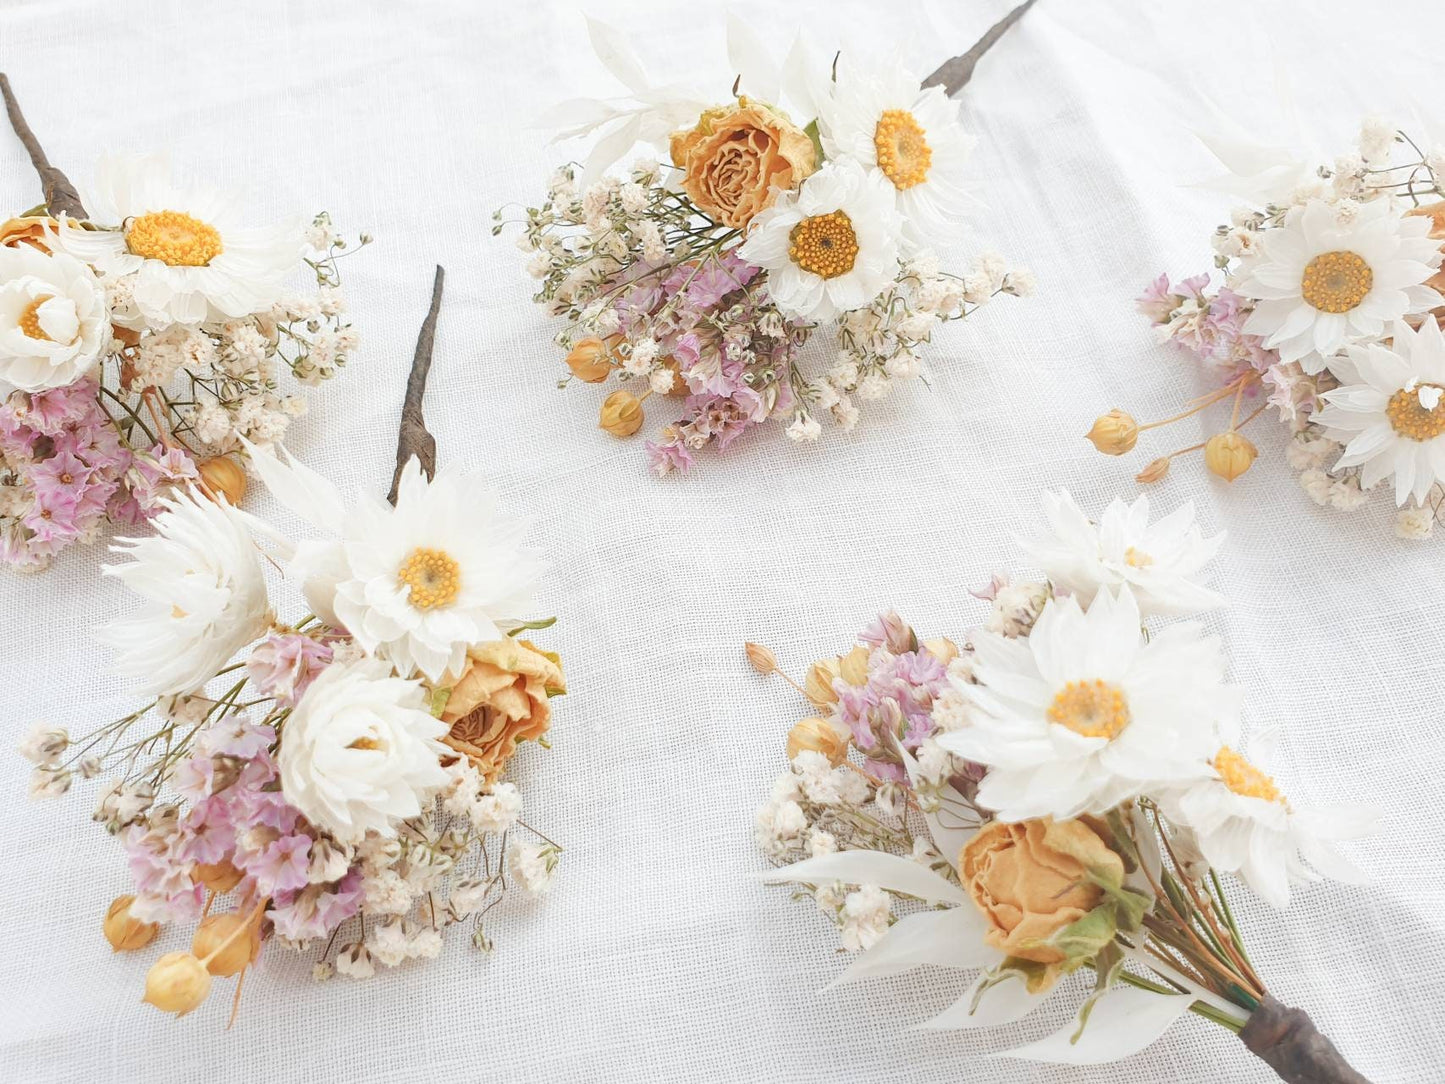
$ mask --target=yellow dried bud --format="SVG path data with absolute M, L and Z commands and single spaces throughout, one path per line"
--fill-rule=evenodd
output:
M 819 707 L 825 707 L 837 702 L 838 697 L 833 688 L 833 681 L 839 674 L 839 664 L 837 659 L 817 661 L 808 671 L 804 685 L 805 695 L 810 702 Z
M 210 864 L 200 864 L 194 867 L 191 877 L 194 881 L 203 885 L 212 892 L 223 894 L 232 890 L 245 875 L 228 860 L 224 859 L 218 862 Z
M 765 646 L 749 642 L 745 642 L 744 647 L 745 653 L 749 663 L 755 670 L 764 675 L 770 674 L 778 669 L 777 659 L 773 652 Z
M 599 424 L 600 428 L 615 436 L 622 437 L 630 436 L 636 433 L 643 423 L 644 414 L 640 400 L 629 392 L 624 390 L 619 390 L 610 394 L 604 401 L 601 408 Z
M 839 659 L 839 674 L 849 685 L 858 686 L 866 684 L 868 679 L 868 663 L 870 652 L 867 647 L 858 644 L 850 652 Z
M 958 657 L 960 653 L 957 645 L 948 638 L 937 638 L 921 642 L 921 646 L 942 662 L 945 666 Z
M 590 383 L 598 383 L 606 380 L 613 368 L 606 345 L 598 337 L 587 337 L 576 342 L 564 361 L 577 379 Z
M 1249 469 L 1257 456 L 1257 449 L 1249 440 L 1234 429 L 1211 437 L 1205 444 L 1205 459 L 1208 469 L 1217 476 L 1231 482 Z
M 1087 436 L 1099 452 L 1110 455 L 1122 455 L 1132 450 L 1136 445 L 1139 429 L 1138 424 L 1132 416 L 1118 409 L 1114 409 L 1098 418 Z
M 1154 460 L 1142 471 L 1136 475 L 1136 481 L 1142 484 L 1151 484 L 1165 478 L 1171 466 L 1171 457 L 1165 456 Z
M 244 469 L 233 459 L 227 456 L 217 456 L 200 461 L 198 471 L 201 479 L 212 493 L 224 496 L 231 505 L 238 506 L 248 487 Z
M 162 955 L 147 972 L 143 1002 L 151 1004 L 164 1011 L 183 1016 L 204 1002 L 211 989 L 211 975 L 196 956 L 185 952 L 175 952 Z
M 838 767 L 846 758 L 849 745 L 849 735 L 838 726 L 829 720 L 819 717 L 810 717 L 799 721 L 790 730 L 787 741 L 787 755 L 790 761 L 803 751 L 815 751 L 825 756 L 833 767 Z
M 227 912 L 210 915 L 200 923 L 193 938 L 192 953 L 201 959 L 210 974 L 220 976 L 233 976 L 256 959 L 261 947 L 259 923 L 237 912 Z
M 104 935 L 114 951 L 131 951 L 142 948 L 153 940 L 159 931 L 159 924 L 141 921 L 130 914 L 130 909 L 135 897 L 131 895 L 124 895 L 112 900 L 103 923 Z

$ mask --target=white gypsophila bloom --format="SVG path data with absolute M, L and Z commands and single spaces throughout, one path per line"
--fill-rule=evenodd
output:
M 1361 838 L 1373 831 L 1378 814 L 1358 806 L 1321 810 L 1297 809 L 1287 802 L 1272 777 L 1228 746 L 1221 746 L 1210 761 L 1211 776 L 1183 788 L 1166 790 L 1157 799 L 1169 822 L 1189 828 L 1200 852 L 1214 870 L 1236 874 L 1269 903 L 1280 910 L 1288 906 L 1291 884 L 1318 880 L 1321 875 L 1345 883 L 1362 883 L 1362 873 L 1329 845 L 1331 841 Z
M 471 878 L 455 883 L 448 896 L 448 906 L 458 918 L 466 918 L 480 908 L 489 890 L 488 886 L 480 880 Z
M 1387 198 L 1363 203 L 1348 222 L 1341 222 L 1334 205 L 1318 199 L 1289 210 L 1281 227 L 1262 231 L 1258 253 L 1244 260 L 1232 289 L 1256 302 L 1243 327 L 1245 333 L 1262 336 L 1266 347 L 1278 350 L 1283 362 L 1299 361 L 1307 374 L 1318 374 L 1346 346 L 1383 334 L 1388 323 L 1445 303 L 1440 294 L 1425 284 L 1441 261 L 1438 243 L 1428 237 L 1432 224 L 1428 216 L 1403 216 Z
M 846 896 L 840 913 L 842 945 L 846 950 L 855 952 L 870 949 L 888 931 L 891 908 L 891 896 L 875 885 L 866 884 Z
M 1379 165 L 1387 162 L 1391 155 L 1396 138 L 1396 128 L 1380 117 L 1367 117 L 1362 124 L 1359 141 L 1360 155 L 1364 162 L 1373 165 Z
M 901 222 L 906 251 L 916 251 L 935 244 L 957 229 L 972 200 L 967 193 L 967 160 L 973 141 L 959 123 L 959 104 L 940 86 L 919 89 L 922 78 L 893 57 L 865 67 L 846 51 L 838 60 L 835 73 L 824 73 L 813 91 L 818 104 L 818 132 L 827 160 L 852 159 L 885 183 Z
M 508 870 L 524 890 L 535 897 L 545 894 L 549 888 L 557 865 L 555 848 L 533 843 L 513 843 L 509 849 L 508 860 Z
M 974 638 L 976 683 L 956 686 L 975 707 L 969 727 L 938 735 L 938 744 L 951 753 L 989 768 L 978 789 L 978 802 L 1008 822 L 1048 815 L 1063 820 L 1086 812 L 1100 814 L 1140 794 L 1208 776 L 1208 759 L 1217 747 L 1216 728 L 1233 720 L 1239 705 L 1238 690 L 1224 683 L 1224 663 L 1217 640 L 1192 623 L 1175 623 L 1144 641 L 1139 608 L 1127 584 L 1115 594 L 1102 589 L 1085 612 L 1075 597 L 1048 603 L 1026 639 L 1011 639 L 982 630 Z
M 1395 529 L 1396 536 L 1408 540 L 1424 540 L 1432 536 L 1435 514 L 1430 508 L 1416 506 L 1400 509 L 1397 514 Z
M 1039 614 L 1052 595 L 1048 584 L 1029 581 L 1018 583 L 1004 583 L 999 586 L 993 599 L 986 625 L 989 630 L 1004 636 L 1014 638 L 1028 635 Z
M 1042 502 L 1051 533 L 1020 543 L 1055 585 L 1075 593 L 1086 606 L 1100 589 L 1129 585 L 1142 614 L 1182 615 L 1222 605 L 1225 597 L 1198 584 L 1194 578 L 1215 555 L 1225 539 L 1223 532 L 1206 539 L 1195 522 L 1192 501 L 1152 524 L 1149 520 L 1149 499 L 1141 495 L 1130 505 L 1116 498 L 1105 511 L 1097 526 L 1091 522 L 1067 491 L 1045 492 Z
M 284 278 L 299 268 L 303 235 L 295 222 L 266 228 L 249 228 L 242 225 L 234 199 L 201 189 L 183 189 L 172 184 L 168 161 L 160 156 L 105 157 L 99 164 L 95 197 L 91 202 L 93 221 L 122 223 L 121 228 L 92 230 L 61 228 L 51 232 L 58 247 L 109 277 L 133 276 L 132 294 L 142 320 L 125 326 L 162 328 L 174 323 L 193 325 L 264 312 L 280 297 Z
M 1333 469 L 1361 467 L 1360 485 L 1366 490 L 1393 475 L 1397 506 L 1412 498 L 1422 504 L 1434 485 L 1445 480 L 1445 354 L 1445 338 L 1436 320 L 1426 319 L 1417 332 L 1402 320 L 1393 325 L 1391 347 L 1378 343 L 1349 349 L 1349 368 L 1341 367 L 1341 386 L 1323 394 L 1325 405 L 1313 418 L 1329 438 L 1345 446 Z
M 94 366 L 111 341 L 111 316 L 103 286 L 88 266 L 64 253 L 48 255 L 26 244 L 0 248 L 0 380 L 31 393 L 74 383 Z
M 367 931 L 366 945 L 373 959 L 384 966 L 395 967 L 408 958 L 408 934 L 405 921 L 399 917 L 393 917 L 385 921 L 372 924 Z
M 363 943 L 357 942 L 342 947 L 338 952 L 335 962 L 336 971 L 340 974 L 356 980 L 371 978 L 374 974 L 374 968 L 370 953 Z
M 246 443 L 255 471 L 281 503 L 330 535 L 327 539 L 306 541 L 297 546 L 288 571 L 299 579 L 312 611 L 329 625 L 346 628 L 368 653 L 391 661 L 403 676 L 419 671 L 434 682 L 461 672 L 469 645 L 502 639 L 499 623 L 520 614 L 528 605 L 541 564 L 520 543 L 527 524 L 503 518 L 496 510 L 496 496 L 480 477 L 443 470 L 429 483 L 415 457 L 403 469 L 395 507 L 365 492 L 348 508 L 335 487 L 295 459 L 281 460 Z
M 120 578 L 132 592 L 147 600 L 125 617 L 115 619 L 97 632 L 97 639 L 115 649 L 114 672 L 138 680 L 141 695 L 155 696 L 193 692 L 212 678 L 243 647 L 264 633 L 271 618 L 261 557 L 243 515 L 225 503 L 200 497 L 194 490 L 176 491 L 160 501 L 164 510 L 151 521 L 155 534 L 149 538 L 118 538 L 111 551 L 131 557 L 129 563 L 105 566 L 102 573 Z
M 828 832 L 815 829 L 809 833 L 807 843 L 808 850 L 811 857 L 818 857 L 825 854 L 837 853 L 838 847 L 837 841 L 834 835 Z
M 662 368 L 653 371 L 649 376 L 649 386 L 654 394 L 666 394 L 672 390 L 675 380 L 675 374 L 672 369 Z
M 380 660 L 367 659 L 345 666 L 331 665 L 310 685 L 284 725 L 278 758 L 283 795 L 310 820 L 344 842 L 357 842 L 369 831 L 385 837 L 394 835 L 396 822 L 419 815 L 434 792 L 449 780 L 438 759 L 449 752 L 439 741 L 449 727 L 431 715 L 421 683 L 398 677 Z
M 800 443 L 817 441 L 821 433 L 821 426 L 811 415 L 804 413 L 799 413 L 785 431 L 789 439 Z
M 854 161 L 829 162 L 806 179 L 796 193 L 782 194 L 753 220 L 738 256 L 768 272 L 767 295 L 781 312 L 802 321 L 822 322 L 870 303 L 894 277 L 898 269 L 898 223 L 887 182 L 880 175 L 869 175 Z
M 522 801 L 519 790 L 514 784 L 502 782 L 496 784 L 491 792 L 476 799 L 469 811 L 470 819 L 478 831 L 500 833 L 507 831 L 516 824 L 522 810 Z
M 44 723 L 36 723 L 18 746 L 17 750 L 23 758 L 38 766 L 47 767 L 54 767 L 58 765 L 63 754 L 71 742 L 67 730 Z

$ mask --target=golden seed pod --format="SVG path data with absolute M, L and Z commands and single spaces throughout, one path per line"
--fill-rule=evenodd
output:
M 585 382 L 594 383 L 605 381 L 613 369 L 606 346 L 598 337 L 587 337 L 576 342 L 566 357 L 565 362 L 575 377 Z
M 217 456 L 200 461 L 198 471 L 201 479 L 212 493 L 224 496 L 232 506 L 238 506 L 247 489 L 247 480 L 243 468 L 230 456 Z
M 640 400 L 629 392 L 624 390 L 619 390 L 610 394 L 604 401 L 601 408 L 599 424 L 600 428 L 615 436 L 622 437 L 631 436 L 638 431 L 644 421 L 644 413 Z
M 131 915 L 130 907 L 136 897 L 132 895 L 123 895 L 113 900 L 109 907 L 103 923 L 104 935 L 115 952 L 138 950 L 149 943 L 156 937 L 160 924 L 144 922 Z
M 747 641 L 744 645 L 745 654 L 750 665 L 759 673 L 765 675 L 771 674 L 778 669 L 777 659 L 773 652 L 765 646 Z
M 211 974 L 196 956 L 185 952 L 174 952 L 163 955 L 155 962 L 147 973 L 143 1001 L 167 1012 L 182 1016 L 196 1008 L 206 1000 L 211 988 Z
M 1231 430 L 1211 437 L 1205 444 L 1205 459 L 1208 469 L 1217 476 L 1231 482 L 1249 469 L 1257 456 L 1257 448 L 1238 431 Z
M 211 915 L 202 921 L 195 932 L 191 952 L 197 957 L 205 961 L 205 967 L 212 976 L 234 976 L 256 958 L 260 950 L 259 922 L 247 922 L 247 917 L 233 911 Z M 249 925 L 248 929 L 242 929 L 242 925 Z
M 228 860 L 223 859 L 218 862 L 209 864 L 199 864 L 192 870 L 192 879 L 212 892 L 223 894 L 232 890 L 245 875 Z
M 1114 409 L 1098 418 L 1087 436 L 1099 452 L 1110 455 L 1122 455 L 1132 450 L 1137 442 L 1139 426 L 1132 416 L 1118 409 Z
M 921 646 L 927 650 L 946 666 L 960 655 L 959 647 L 948 638 L 937 638 L 921 642 Z
M 868 677 L 868 663 L 870 652 L 867 647 L 858 644 L 850 652 L 839 659 L 839 672 L 844 681 L 853 686 L 861 686 L 867 683 Z
M 833 681 L 839 674 L 839 663 L 837 659 L 816 661 L 808 671 L 804 684 L 805 695 L 810 702 L 819 707 L 825 707 L 837 702 L 838 697 L 832 686 Z
M 1142 484 L 1151 484 L 1162 480 L 1167 474 L 1171 465 L 1171 457 L 1165 456 L 1154 460 L 1142 471 L 1136 475 L 1136 481 Z
M 814 751 L 823 754 L 832 766 L 837 767 L 846 759 L 849 743 L 849 735 L 831 721 L 820 717 L 810 717 L 801 720 L 793 726 L 788 735 L 786 751 L 790 761 L 803 751 Z

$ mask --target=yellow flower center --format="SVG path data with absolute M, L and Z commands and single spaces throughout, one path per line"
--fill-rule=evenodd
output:
M 874 139 L 878 166 L 898 190 L 907 189 L 925 181 L 931 168 L 932 154 L 923 129 L 911 113 L 903 110 L 887 110 L 881 116 L 876 127 Z
M 173 266 L 199 267 L 207 265 L 224 250 L 219 232 L 212 226 L 182 212 L 166 210 L 132 218 L 124 234 L 130 253 Z
M 790 233 L 789 257 L 804 270 L 828 280 L 852 271 L 859 247 L 849 216 L 841 209 L 830 213 L 806 218 L 793 227 Z
M 1306 265 L 1301 284 L 1302 298 L 1317 310 L 1330 313 L 1343 313 L 1352 310 L 1362 302 L 1373 286 L 1373 271 L 1362 257 L 1350 251 L 1331 251 L 1316 256 Z
M 1211 763 L 1229 789 L 1238 795 L 1274 802 L 1283 802 L 1282 794 L 1271 777 L 1250 763 L 1247 759 L 1227 746 L 1222 746 Z
M 1143 568 L 1153 564 L 1153 558 L 1145 552 L 1141 551 L 1131 545 L 1125 552 L 1125 561 L 1130 567 L 1137 568 Z
M 1386 407 L 1387 417 L 1397 434 L 1404 438 L 1419 442 L 1431 440 L 1445 432 L 1445 394 L 1438 399 L 1433 407 L 1428 409 L 1421 402 L 1419 393 L 1422 388 L 1430 388 L 1445 392 L 1445 388 L 1437 384 L 1419 384 L 1412 388 L 1401 389 L 1392 395 Z
M 398 584 L 409 588 L 409 601 L 413 607 L 423 610 L 447 606 L 457 598 L 460 586 L 460 571 L 457 562 L 443 550 L 418 547 L 412 551 L 398 572 Z
M 1086 737 L 1102 737 L 1113 740 L 1128 725 L 1130 717 L 1126 698 L 1122 690 L 1113 684 L 1096 679 L 1091 681 L 1071 681 L 1055 696 L 1047 714 L 1050 721 Z
M 47 295 L 34 299 L 21 313 L 17 322 L 19 328 L 23 334 L 32 339 L 44 341 L 55 341 L 40 327 L 38 312 L 42 305 L 48 301 L 52 300 L 54 295 Z

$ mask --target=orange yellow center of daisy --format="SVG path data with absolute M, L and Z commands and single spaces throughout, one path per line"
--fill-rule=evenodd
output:
M 145 258 L 157 260 L 171 266 L 196 267 L 205 266 L 224 251 L 219 232 L 212 226 L 182 212 L 168 210 L 142 215 L 131 219 L 125 233 L 127 247 L 131 253 Z
M 46 295 L 37 298 L 30 302 L 20 314 L 17 321 L 18 326 L 22 333 L 32 339 L 46 341 L 53 341 L 49 335 L 43 330 L 39 322 L 39 309 L 48 301 L 53 300 L 53 295 Z
M 1125 561 L 1131 567 L 1141 569 L 1154 564 L 1153 559 L 1149 554 L 1130 545 L 1125 552 Z
M 806 218 L 792 228 L 789 239 L 789 257 L 802 269 L 829 280 L 852 270 L 860 248 L 848 214 L 840 209 L 826 214 Z
M 1227 787 L 1233 792 L 1242 796 L 1273 802 L 1283 802 L 1282 794 L 1272 778 L 1251 763 L 1244 757 L 1227 746 L 1222 746 L 1211 763 Z
M 887 110 L 881 116 L 876 126 L 874 140 L 878 166 L 898 190 L 908 189 L 925 181 L 931 168 L 932 152 L 923 129 L 911 113 L 904 110 Z
M 1127 700 L 1122 689 L 1110 683 L 1097 679 L 1069 682 L 1055 696 L 1047 712 L 1048 720 L 1085 737 L 1101 737 L 1112 739 L 1124 730 L 1130 720 Z
M 447 606 L 456 600 L 460 587 L 460 570 L 456 561 L 443 550 L 419 547 L 411 552 L 397 573 L 398 585 L 409 589 L 409 602 L 415 608 L 425 610 Z
M 1426 383 L 1397 391 L 1391 397 L 1386 407 L 1387 418 L 1397 434 L 1406 439 L 1421 442 L 1431 440 L 1445 432 L 1445 394 L 1439 397 L 1432 408 L 1426 408 L 1421 401 L 1419 392 L 1423 388 L 1430 388 L 1445 393 L 1445 388 L 1437 384 Z
M 1301 282 L 1301 292 L 1304 300 L 1318 311 L 1337 314 L 1347 312 L 1360 305 L 1373 286 L 1373 272 L 1367 262 L 1357 254 L 1347 251 L 1330 251 L 1316 256 L 1306 265 Z

